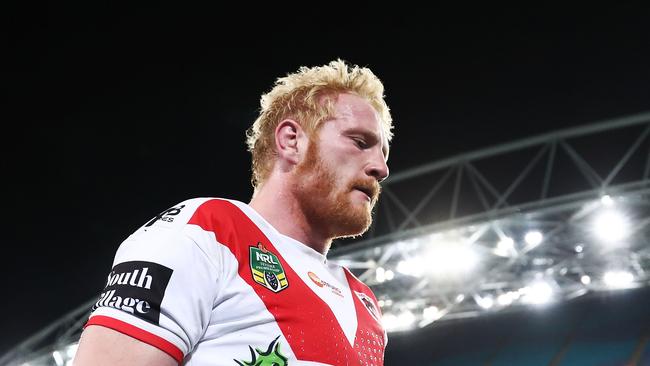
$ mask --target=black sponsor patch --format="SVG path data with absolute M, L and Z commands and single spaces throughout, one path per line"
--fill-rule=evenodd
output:
M 141 261 L 131 261 L 118 264 L 114 267 L 108 276 L 106 285 L 99 299 L 93 306 L 92 310 L 102 307 L 110 307 L 122 310 L 154 324 L 159 324 L 160 306 L 166 289 L 173 271 L 169 268 L 156 263 Z

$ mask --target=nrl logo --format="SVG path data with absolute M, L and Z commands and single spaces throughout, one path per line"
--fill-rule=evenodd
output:
M 277 256 L 271 252 L 267 250 L 265 246 L 259 241 L 256 246 L 249 247 L 250 253 L 250 264 L 253 280 L 257 283 L 276 293 L 281 291 L 288 287 L 288 281 L 283 268 Z

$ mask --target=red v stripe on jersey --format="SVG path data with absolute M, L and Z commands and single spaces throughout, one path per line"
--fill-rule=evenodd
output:
M 360 300 L 352 293 L 359 326 L 355 338 L 354 347 L 352 347 L 329 306 L 306 285 L 288 264 L 260 229 L 235 205 L 225 200 L 211 200 L 204 203 L 195 213 L 188 223 L 197 225 L 207 231 L 214 232 L 218 241 L 227 246 L 239 262 L 239 276 L 248 283 L 264 303 L 267 309 L 274 317 L 294 353 L 299 360 L 326 363 L 335 365 L 358 364 L 383 364 L 383 330 L 372 318 Z M 249 250 L 250 246 L 256 246 L 259 241 L 266 246 L 266 248 L 277 256 L 287 276 L 290 285 L 285 289 L 276 293 L 256 283 L 253 279 L 250 267 Z M 366 287 L 346 273 L 351 290 L 369 292 Z
M 383 365 L 385 335 L 383 329 L 371 314 L 371 310 L 368 307 L 354 292 L 361 292 L 371 297 L 372 305 L 379 316 L 381 315 L 378 304 L 374 295 L 367 286 L 360 281 L 350 272 L 346 268 L 345 273 L 351 289 L 358 321 L 359 324 L 367 324 L 367 327 L 358 327 L 355 337 L 355 349 L 361 350 L 361 354 L 356 354 L 364 364 L 374 365 L 376 364 Z

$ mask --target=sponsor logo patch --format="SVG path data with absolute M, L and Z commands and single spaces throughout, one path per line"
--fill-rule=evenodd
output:
M 322 280 L 313 272 L 310 271 L 307 273 L 309 278 L 319 287 L 326 287 L 330 289 L 333 293 L 341 297 L 344 297 L 342 292 L 340 288 L 334 286 L 329 283 Z
M 318 286 L 323 288 L 324 284 L 316 274 L 310 271 L 308 273 L 309 278 Z
M 283 290 L 289 286 L 286 274 L 277 256 L 273 253 L 267 250 L 265 246 L 261 243 L 258 243 L 257 246 L 251 246 L 249 250 L 250 252 L 250 266 L 253 280 L 257 283 L 276 293 Z
M 158 220 L 166 222 L 173 222 L 174 220 L 174 216 L 175 216 L 181 213 L 181 211 L 185 206 L 186 205 L 181 205 L 179 206 L 170 208 L 162 212 L 156 216 L 144 225 L 144 227 L 149 227 L 156 223 Z
M 93 305 L 92 310 L 102 307 L 112 307 L 132 314 L 151 323 L 159 324 L 160 305 L 172 273 L 171 269 L 156 263 L 141 261 L 131 261 L 118 264 L 114 267 L 108 276 L 106 285 L 97 302 Z

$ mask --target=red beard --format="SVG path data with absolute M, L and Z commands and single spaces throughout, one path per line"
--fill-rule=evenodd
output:
M 378 198 L 380 191 L 380 187 L 377 181 L 373 179 L 364 180 L 357 179 L 342 187 L 336 182 L 335 168 L 330 167 L 322 160 L 318 143 L 312 139 L 309 145 L 305 160 L 298 165 L 294 173 L 295 182 L 294 191 L 300 207 L 307 220 L 308 225 L 320 231 L 326 236 L 332 239 L 336 238 L 353 237 L 360 235 L 367 231 L 372 222 L 372 210 Z M 371 201 L 366 204 L 352 202 L 351 192 L 359 188 L 369 193 Z

